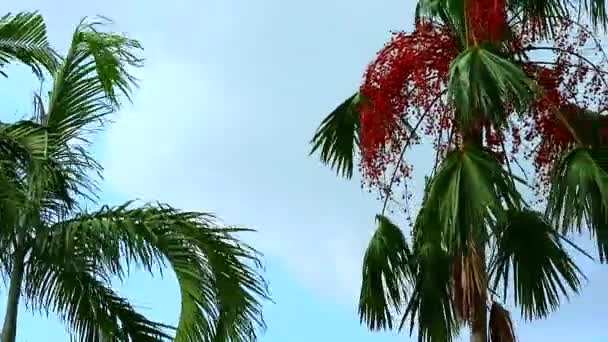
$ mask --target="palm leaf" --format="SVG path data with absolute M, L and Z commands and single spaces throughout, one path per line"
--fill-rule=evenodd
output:
M 520 306 L 522 314 L 526 319 L 539 318 L 545 317 L 559 306 L 561 296 L 568 297 L 570 292 L 577 293 L 580 287 L 581 272 L 559 242 L 555 229 L 545 221 L 540 213 L 525 209 L 519 210 L 510 210 L 500 219 L 495 232 L 496 245 L 495 252 L 491 264 L 491 275 L 495 288 L 502 283 L 505 298 L 507 297 L 510 279 L 514 288 L 514 300 L 516 305 Z
M 595 28 L 601 27 L 606 30 L 608 26 L 608 14 L 606 8 L 606 4 L 605 0 L 579 0 L 579 13 L 586 12 L 590 19 L 592 24 Z
M 176 341 L 214 341 L 219 338 L 224 341 L 255 341 L 255 328 L 264 327 L 260 301 L 268 298 L 265 281 L 254 272 L 259 257 L 256 251 L 241 243 L 232 236 L 244 229 L 227 229 L 216 226 L 212 216 L 198 213 L 178 211 L 165 205 L 130 208 L 130 203 L 114 208 L 105 207 L 95 213 L 83 213 L 71 220 L 63 221 L 50 228 L 46 236 L 40 236 L 39 243 L 47 248 L 64 250 L 73 253 L 85 253 L 89 259 L 96 261 L 97 269 L 121 278 L 125 275 L 124 264 L 138 266 L 150 272 L 156 267 L 161 267 L 167 260 L 175 273 L 179 283 L 182 300 L 182 308 L 175 338 Z
M 452 63 L 450 70 L 449 94 L 456 109 L 458 119 L 465 129 L 470 127 L 472 123 L 486 120 L 499 127 L 505 123 L 507 115 L 505 105 L 508 102 L 516 108 L 525 108 L 534 99 L 536 88 L 532 80 L 517 66 L 510 61 L 483 48 L 475 46 L 471 46 L 460 54 Z
M 414 226 L 414 247 L 413 254 L 415 258 L 412 285 L 412 290 L 403 315 L 400 328 L 403 328 L 409 319 L 410 333 L 416 327 L 418 331 L 418 340 L 426 342 L 449 342 L 454 340 L 459 327 L 453 304 L 452 258 L 441 245 L 441 231 L 433 212 L 423 206 Z
M 509 0 L 508 5 L 511 11 L 519 20 L 523 25 L 530 24 L 535 25 L 534 32 L 545 38 L 550 38 L 554 36 L 554 30 L 560 24 L 560 18 L 564 18 L 568 15 L 567 10 L 567 4 L 562 0 Z
M 490 309 L 489 328 L 489 333 L 491 342 L 516 342 L 516 338 L 514 330 L 514 326 L 509 312 L 503 307 L 499 304 L 494 301 Z
M 361 322 L 366 322 L 368 327 L 372 330 L 387 329 L 392 329 L 394 322 L 393 313 L 399 309 L 406 299 L 406 290 L 408 282 L 412 280 L 412 270 L 414 259 L 401 230 L 387 218 L 381 215 L 376 215 L 378 226 L 364 256 L 361 292 L 359 304 L 359 313 Z
M 471 239 L 475 241 L 486 241 L 488 234 L 487 228 L 494 218 L 501 216 L 504 207 L 510 208 L 519 206 L 523 200 L 514 186 L 509 174 L 504 171 L 494 156 L 489 153 L 467 145 L 464 149 L 450 151 L 441 165 L 436 175 L 431 181 L 428 196 L 425 205 L 436 216 L 428 219 L 434 219 L 438 221 L 443 241 L 451 253 L 467 253 L 468 246 Z
M 564 232 L 576 231 L 581 232 L 584 223 L 590 229 L 592 234 L 596 237 L 600 260 L 604 262 L 608 261 L 608 174 L 601 166 L 604 160 L 600 151 L 593 152 L 585 148 L 576 148 L 566 154 L 557 167 L 553 179 L 547 207 L 547 215 L 551 221 Z
M 359 139 L 360 119 L 358 111 L 358 107 L 361 100 L 359 93 L 356 93 L 342 103 L 324 119 L 318 129 L 311 141 L 313 146 L 310 155 L 320 150 L 320 159 L 325 164 L 336 170 L 337 173 L 350 179 L 353 174 L 355 154 L 359 151 Z
M 450 29 L 458 35 L 461 45 L 466 47 L 467 43 L 466 30 L 466 1 L 458 0 L 418 0 L 416 8 L 416 19 L 424 18 L 434 20 L 439 20 L 449 27 Z
M 74 33 L 70 47 L 68 52 L 55 76 L 48 107 L 43 122 L 51 128 L 58 136 L 59 142 L 64 143 L 78 136 L 82 128 L 94 122 L 103 123 L 106 116 L 114 112 L 119 105 L 121 95 L 130 98 L 131 90 L 136 84 L 136 80 L 131 74 L 130 68 L 141 66 L 142 60 L 136 56 L 137 51 L 142 49 L 139 43 L 121 34 L 104 32 L 97 30 L 105 23 L 101 22 L 87 22 L 83 20 Z
M 45 72 L 54 73 L 57 67 L 57 57 L 54 51 L 50 48 L 47 37 L 46 26 L 41 15 L 34 12 L 22 12 L 15 15 L 7 14 L 0 18 L 0 68 L 13 61 L 18 61 L 31 67 L 34 72 L 38 77 L 42 77 Z
M 74 336 L 81 341 L 97 341 L 101 340 L 118 341 L 152 341 L 170 340 L 171 336 L 166 331 L 168 326 L 150 321 L 135 311 L 127 301 L 116 294 L 111 289 L 106 274 L 98 272 L 94 261 L 73 253 L 62 255 L 61 251 L 54 249 L 45 251 L 37 250 L 32 262 L 27 265 L 25 284 L 25 294 L 34 308 L 49 310 L 58 313 L 60 317 L 68 323 Z

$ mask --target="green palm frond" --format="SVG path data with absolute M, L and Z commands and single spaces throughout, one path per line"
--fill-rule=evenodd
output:
M 69 51 L 63 60 L 55 76 L 44 123 L 53 129 L 53 133 L 59 135 L 58 139 L 62 142 L 66 142 L 78 136 L 83 127 L 96 122 L 102 124 L 106 116 L 114 112 L 118 107 L 121 96 L 130 98 L 132 88 L 136 85 L 136 80 L 129 69 L 141 66 L 142 60 L 135 54 L 142 48 L 138 42 L 118 33 L 111 33 L 99 31 L 104 22 L 88 22 L 83 20 L 74 33 Z
M 311 141 L 313 146 L 310 155 L 320 150 L 320 158 L 323 163 L 330 166 L 338 174 L 350 179 L 353 175 L 355 155 L 359 150 L 359 140 L 360 118 L 358 111 L 358 107 L 362 99 L 360 94 L 356 93 L 342 103 L 323 120 Z
M 404 312 L 400 327 L 401 330 L 409 320 L 410 335 L 415 327 L 418 331 L 418 340 L 426 342 L 452 342 L 456 336 L 459 326 L 453 303 L 452 258 L 446 250 L 442 248 L 440 232 L 440 227 L 436 221 L 434 213 L 423 207 L 422 212 L 418 216 L 414 229 L 414 245 L 413 254 L 415 258 L 415 265 L 412 283 L 412 290 Z
M 495 231 L 496 246 L 494 255 L 492 259 L 490 273 L 495 288 L 502 284 L 505 299 L 507 297 L 510 280 L 514 288 L 514 303 L 521 308 L 521 312 L 524 318 L 529 319 L 545 317 L 559 306 L 561 296 L 568 297 L 570 292 L 578 293 L 580 286 L 580 279 L 583 275 L 559 242 L 559 238 L 554 229 L 543 217 L 541 213 L 525 209 L 520 210 L 510 210 L 500 219 Z
M 466 32 L 466 1 L 458 0 L 418 0 L 416 8 L 416 18 L 424 18 L 434 20 L 439 20 L 449 27 L 452 31 L 458 35 L 461 45 L 466 47 L 467 43 Z
M 468 241 L 472 238 L 478 241 L 485 241 L 488 233 L 485 227 L 492 222 L 492 217 L 501 217 L 504 206 L 511 208 L 519 206 L 523 201 L 512 181 L 509 174 L 505 172 L 494 156 L 489 153 L 467 145 L 463 149 L 450 151 L 441 165 L 436 175 L 431 181 L 428 196 L 424 205 L 437 216 L 431 219 L 437 220 L 443 235 L 443 241 L 451 252 L 466 252 Z
M 60 250 L 69 255 L 82 255 L 91 260 L 95 260 L 97 269 L 104 274 L 111 274 L 122 278 L 125 274 L 123 264 L 141 267 L 150 272 L 168 262 L 173 269 L 179 282 L 182 300 L 182 308 L 176 334 L 175 341 L 213 341 L 219 336 L 225 341 L 255 341 L 255 329 L 264 327 L 260 302 L 268 298 L 266 284 L 255 271 L 260 258 L 256 251 L 236 240 L 233 235 L 245 229 L 218 227 L 212 216 L 193 212 L 182 212 L 165 205 L 147 206 L 132 209 L 129 203 L 114 208 L 105 207 L 98 211 L 90 214 L 83 213 L 71 220 L 61 222 L 50 228 L 46 236 L 40 236 L 39 243 L 44 250 Z
M 581 233 L 584 223 L 589 228 L 596 239 L 601 262 L 608 262 L 608 173 L 600 166 L 604 160 L 602 156 L 585 148 L 577 148 L 566 154 L 556 169 L 553 180 L 547 206 L 547 215 L 551 221 L 564 232 L 576 231 Z
M 508 4 L 510 9 L 514 16 L 516 16 L 520 22 L 526 24 L 533 23 L 535 26 L 535 32 L 544 38 L 550 38 L 554 36 L 554 31 L 560 23 L 560 18 L 565 18 L 568 14 L 567 8 L 568 4 L 562 0 L 509 0 Z
M 606 0 L 578 0 L 579 8 L 579 15 L 582 13 L 586 13 L 588 16 L 592 24 L 595 28 L 602 27 L 605 31 L 608 27 L 608 13 L 606 7 Z
M 464 128 L 469 128 L 473 122 L 488 121 L 498 127 L 502 126 L 506 120 L 505 103 L 508 102 L 516 108 L 526 108 L 535 97 L 536 87 L 533 81 L 517 66 L 510 61 L 486 49 L 475 46 L 471 46 L 460 54 L 452 63 L 450 70 L 449 94 L 458 114 L 458 119 Z
M 377 214 L 376 219 L 378 226 L 366 251 L 363 262 L 362 284 L 359 305 L 359 313 L 361 322 L 366 322 L 370 330 L 392 329 L 394 324 L 394 315 L 407 298 L 406 289 L 413 276 L 412 270 L 414 259 L 403 234 L 401 229 L 384 216 Z
M 34 72 L 38 77 L 42 77 L 45 72 L 54 73 L 57 68 L 57 58 L 56 54 L 50 47 L 48 41 L 45 23 L 41 15 L 34 12 L 22 12 L 15 15 L 7 14 L 0 18 L 0 68 L 15 60 L 30 66 Z
M 62 254 L 58 249 L 43 251 L 37 250 L 36 258 L 27 265 L 24 292 L 33 308 L 55 312 L 70 326 L 72 334 L 78 341 L 97 341 L 101 340 L 116 341 L 155 341 L 170 340 L 171 336 L 166 325 L 150 321 L 140 314 L 123 298 L 114 293 L 110 286 L 107 274 L 100 273 L 96 267 L 94 260 L 73 254 Z

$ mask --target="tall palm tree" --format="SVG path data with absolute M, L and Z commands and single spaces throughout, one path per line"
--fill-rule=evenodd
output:
M 97 200 L 96 174 L 100 175 L 101 167 L 87 151 L 88 140 L 93 132 L 101 128 L 119 107 L 121 99 L 128 98 L 137 81 L 129 72 L 143 63 L 137 54 L 141 48 L 138 42 L 123 35 L 101 30 L 103 22 L 83 21 L 75 30 L 70 47 L 52 74 L 53 84 L 46 104 L 40 95 L 35 98 L 35 114 L 31 120 L 0 125 L 0 256 L 0 266 L 9 279 L 7 306 L 2 333 L 2 342 L 15 342 L 18 305 L 22 300 L 30 309 L 56 313 L 68 326 L 74 338 L 85 341 L 254 341 L 259 328 L 264 326 L 260 304 L 268 298 L 266 283 L 259 273 L 260 253 L 236 239 L 236 235 L 249 229 L 223 226 L 210 214 L 177 210 L 166 204 L 135 205 L 131 202 L 115 207 L 103 206 L 97 211 L 85 210 L 83 203 Z M 178 326 L 174 328 L 148 319 L 111 288 L 111 280 L 123 280 L 134 266 L 152 273 L 160 272 L 167 263 L 176 275 L 181 293 L 181 311 Z
M 608 142 L 599 134 L 608 128 L 604 109 L 608 108 L 608 60 L 592 29 L 605 29 L 608 22 L 604 1 L 518 0 L 417 0 L 415 31 L 395 33 L 369 66 L 359 91 L 337 107 L 321 124 L 312 140 L 312 153 L 319 152 L 322 161 L 347 178 L 352 177 L 357 159 L 366 185 L 379 191 L 384 200 L 381 214 L 376 217 L 378 225 L 363 259 L 363 275 L 359 305 L 360 318 L 373 330 L 409 326 L 411 332 L 416 328 L 420 341 L 452 341 L 463 324 L 471 328 L 471 342 L 515 342 L 515 329 L 504 303 L 512 299 L 525 319 L 542 318 L 557 308 L 563 299 L 579 291 L 582 274 L 566 251 L 565 244 L 585 253 L 566 238 L 586 225 L 596 237 L 601 261 L 606 261 L 608 253 Z M 408 148 L 425 140 L 430 136 L 436 151 L 435 164 L 428 177 L 421 206 L 413 222 L 410 241 L 387 214 L 388 204 L 399 203 L 399 186 L 408 181 L 413 169 L 406 159 Z M 520 195 L 521 188 L 532 188 L 547 208 L 540 213 Z M 528 178 L 520 162 L 523 157 L 532 163 L 537 178 Z

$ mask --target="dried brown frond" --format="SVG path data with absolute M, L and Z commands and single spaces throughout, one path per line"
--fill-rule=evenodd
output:
M 485 264 L 477 252 L 475 248 L 468 248 L 466 253 L 461 254 L 456 260 L 453 266 L 454 288 L 454 304 L 458 318 L 466 322 L 470 322 L 476 315 L 476 311 L 479 307 L 485 309 L 485 302 L 487 286 L 487 282 Z
M 516 338 L 513 323 L 508 310 L 507 310 L 498 303 L 494 302 L 490 310 L 489 327 L 491 342 L 516 342 Z

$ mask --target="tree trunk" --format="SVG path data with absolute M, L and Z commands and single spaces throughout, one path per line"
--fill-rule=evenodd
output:
M 470 323 L 471 323 L 471 327 L 470 342 L 488 342 L 487 310 L 486 306 L 487 296 L 487 291 L 483 291 L 480 295 L 478 305 L 475 309 L 475 315 Z M 463 132 L 463 144 L 479 148 L 483 147 L 482 138 L 483 140 L 482 130 L 482 126 L 480 122 L 477 122 L 471 129 L 466 132 Z M 484 281 L 487 282 L 486 262 L 485 253 L 485 241 L 483 235 L 475 237 L 474 247 L 478 256 L 479 256 L 481 265 L 481 270 L 484 274 Z M 487 287 L 486 283 L 483 287 Z
M 4 342 L 15 342 L 18 311 L 21 289 L 24 273 L 24 265 L 26 252 L 23 243 L 24 237 L 23 235 L 18 238 L 15 250 L 13 263 L 13 268 L 10 275 L 10 282 L 8 294 L 6 310 L 2 332 L 1 341 Z
M 471 329 L 470 342 L 488 342 L 487 310 L 486 306 L 487 296 L 487 292 L 482 292 L 479 299 L 478 305 L 475 309 L 475 315 L 471 323 Z M 477 252 L 483 264 L 483 272 L 486 273 L 485 260 L 485 251 L 484 244 L 479 244 L 475 247 L 477 248 Z M 487 274 L 485 274 L 483 279 L 487 281 Z

